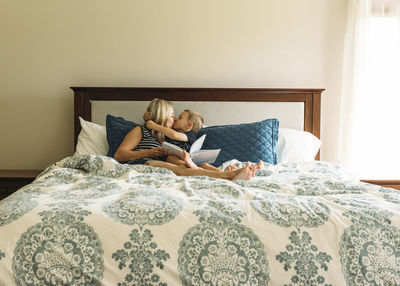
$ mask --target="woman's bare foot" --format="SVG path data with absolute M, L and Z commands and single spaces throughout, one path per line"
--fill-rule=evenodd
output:
M 199 169 L 199 168 L 192 160 L 189 153 L 187 151 L 183 150 L 183 158 L 185 163 L 188 168 L 195 169 Z
M 251 166 L 254 170 L 258 170 L 262 169 L 263 165 L 263 161 L 259 160 L 261 161 L 257 162 L 259 163 Z
M 254 177 L 255 171 L 253 167 L 251 166 L 250 162 L 247 162 L 245 167 L 242 168 L 236 171 L 240 171 L 231 179 L 234 180 L 250 180 Z

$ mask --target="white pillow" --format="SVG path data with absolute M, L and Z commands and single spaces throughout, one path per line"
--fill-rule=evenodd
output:
M 79 118 L 82 129 L 78 137 L 78 140 L 76 148 L 76 154 L 92 154 L 107 155 L 108 149 L 109 148 L 106 136 L 106 127 L 85 120 L 80 117 Z
M 321 145 L 321 141 L 315 136 L 309 132 L 299 130 L 284 128 L 279 128 L 279 132 L 278 141 L 276 149 L 277 155 L 277 163 L 290 163 L 299 162 L 310 161 L 314 160 L 317 153 Z

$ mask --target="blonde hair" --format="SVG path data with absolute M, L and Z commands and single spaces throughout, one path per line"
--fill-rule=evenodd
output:
M 169 101 L 157 98 L 154 98 L 150 103 L 147 109 L 147 111 L 149 114 L 149 119 L 162 126 L 166 127 L 166 124 L 168 120 L 168 118 L 173 112 L 173 104 Z M 157 138 L 159 142 L 164 142 L 165 138 L 163 134 L 154 130 L 151 130 L 152 135 Z
M 197 133 L 198 132 L 202 129 L 204 121 L 203 117 L 197 112 L 193 110 L 189 109 L 185 109 L 184 112 L 187 112 L 189 115 L 188 120 L 193 123 L 193 127 L 192 130 Z

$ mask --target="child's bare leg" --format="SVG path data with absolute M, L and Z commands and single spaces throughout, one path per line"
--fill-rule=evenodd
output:
M 189 153 L 187 151 L 183 150 L 183 156 L 185 164 L 188 168 L 195 169 L 199 169 L 199 168 L 192 160 Z
M 177 165 L 186 165 L 184 160 L 182 160 L 178 157 L 174 155 L 169 155 L 166 160 L 167 162 Z

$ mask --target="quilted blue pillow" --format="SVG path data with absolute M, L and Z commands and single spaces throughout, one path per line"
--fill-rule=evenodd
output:
M 114 157 L 115 153 L 122 142 L 124 137 L 135 127 L 139 125 L 133 122 L 128 121 L 121 117 L 116 117 L 111 115 L 107 115 L 106 120 L 106 125 L 107 139 L 109 147 L 108 151 L 107 156 Z
M 278 135 L 279 121 L 276 119 L 268 119 L 263 121 L 246 124 L 215 126 L 203 128 L 198 134 L 198 136 L 205 134 L 207 135 L 204 143 L 202 149 L 222 149 L 216 161 L 213 165 L 218 166 L 227 161 L 232 159 L 236 159 L 244 162 L 248 161 L 257 163 L 260 160 L 268 163 L 275 164 L 277 163 L 277 156 L 275 149 L 278 139 Z

